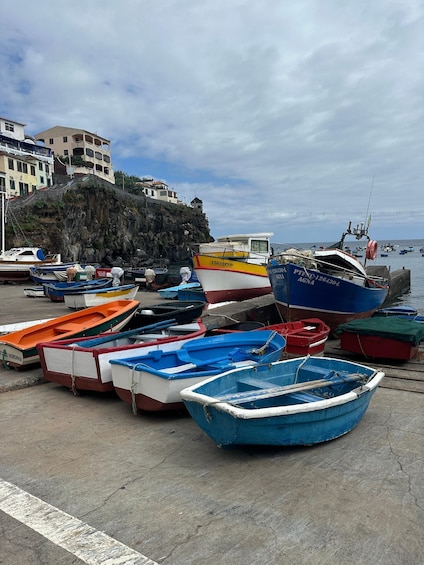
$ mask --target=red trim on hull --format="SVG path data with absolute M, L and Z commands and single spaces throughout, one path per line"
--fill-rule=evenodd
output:
M 272 292 L 271 286 L 267 287 L 257 288 L 226 290 L 225 289 L 217 291 L 205 291 L 205 295 L 208 303 L 214 304 L 216 303 L 230 301 L 241 301 L 266 295 Z
M 112 382 L 103 383 L 98 380 L 79 376 L 76 376 L 74 380 L 74 385 L 72 382 L 72 378 L 66 374 L 48 371 L 43 358 L 40 357 L 43 374 L 45 380 L 51 382 L 61 385 L 67 388 L 79 391 L 112 392 L 114 389 Z
M 136 394 L 135 396 L 136 406 L 137 410 L 143 412 L 153 412 L 176 411 L 182 411 L 186 412 L 185 406 L 183 402 L 167 403 L 163 403 L 141 394 Z M 132 396 L 129 390 L 116 387 L 115 388 L 116 393 L 120 399 L 128 405 L 132 406 Z

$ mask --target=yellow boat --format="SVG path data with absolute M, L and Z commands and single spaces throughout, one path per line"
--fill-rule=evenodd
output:
M 215 242 L 199 245 L 199 251 L 193 258 L 193 265 L 206 297 L 207 303 L 215 303 L 227 301 L 237 301 L 249 299 L 271 293 L 271 287 L 266 268 L 267 261 L 272 254 L 270 242 L 271 233 L 261 233 L 259 234 L 243 234 L 221 237 Z

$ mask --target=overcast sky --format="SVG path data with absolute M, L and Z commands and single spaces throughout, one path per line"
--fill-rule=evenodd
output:
M 351 220 L 355 225 L 372 216 L 370 236 L 382 240 L 424 238 L 424 2 L 420 0 L 293 0 L 117 0 L 43 0 L 39 2 L 0 0 L 1 20 L 0 51 L 0 115 L 26 124 L 26 133 L 32 135 L 56 125 L 87 129 L 111 140 L 113 168 L 138 177 L 148 175 L 166 182 L 187 203 L 196 196 L 202 199 L 212 235 L 273 231 L 273 243 L 336 241 Z

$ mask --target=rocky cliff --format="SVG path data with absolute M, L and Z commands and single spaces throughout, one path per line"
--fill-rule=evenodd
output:
M 30 244 L 39 246 L 52 253 L 61 253 L 63 261 L 98 263 L 104 266 L 118 264 L 125 266 L 137 266 L 142 264 L 183 262 L 190 258 L 197 243 L 212 241 L 207 218 L 202 211 L 183 204 L 176 205 L 151 199 L 141 194 L 130 194 L 115 186 L 92 175 L 55 185 L 47 190 L 40 190 L 23 199 L 19 198 L 8 203 L 6 234 L 6 248 Z

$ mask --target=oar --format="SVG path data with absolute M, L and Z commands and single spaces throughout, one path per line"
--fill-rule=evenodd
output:
M 92 345 L 98 345 L 102 344 L 119 339 L 135 335 L 142 334 L 148 331 L 155 330 L 159 330 L 166 329 L 177 324 L 176 319 L 170 319 L 168 320 L 164 320 L 156 323 L 126 331 L 108 335 L 104 337 L 81 341 L 80 342 L 76 341 L 74 345 L 79 345 L 83 347 L 89 347 Z
M 237 392 L 216 397 L 218 402 L 230 402 L 234 404 L 247 402 L 270 398 L 285 395 L 296 392 L 342 384 L 349 382 L 354 382 L 366 379 L 369 380 L 377 373 L 375 372 L 370 378 L 367 375 L 355 373 L 332 378 L 331 380 L 325 378 L 306 382 L 263 389 L 253 391 Z

